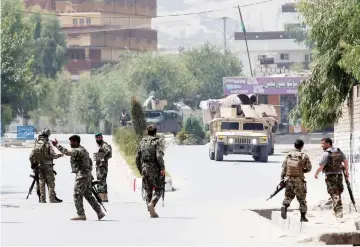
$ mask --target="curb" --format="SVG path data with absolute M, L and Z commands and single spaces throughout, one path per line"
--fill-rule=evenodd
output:
M 293 212 L 288 212 L 287 219 L 281 219 L 281 211 L 272 211 L 271 215 L 271 219 L 272 223 L 284 230 L 290 233 L 303 236 L 311 237 L 312 241 L 317 241 L 324 242 L 327 244 L 360 244 L 360 231 L 356 231 L 354 225 L 354 221 L 351 217 L 351 215 L 344 215 L 344 220 L 337 220 L 331 213 L 331 211 L 318 211 L 308 212 L 307 217 L 309 220 L 309 222 L 300 223 L 300 214 L 298 210 L 294 210 Z M 348 216 L 348 219 L 346 220 L 345 216 Z M 319 214 L 323 214 L 322 216 Z

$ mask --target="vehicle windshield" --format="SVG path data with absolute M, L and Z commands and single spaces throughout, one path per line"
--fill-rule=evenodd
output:
M 239 130 L 239 122 L 222 122 L 221 125 L 221 129 L 224 130 Z
M 161 112 L 146 112 L 144 113 L 145 117 L 146 118 L 161 118 L 162 116 Z
M 264 130 L 264 126 L 263 123 L 244 123 L 243 126 L 243 130 L 261 131 Z

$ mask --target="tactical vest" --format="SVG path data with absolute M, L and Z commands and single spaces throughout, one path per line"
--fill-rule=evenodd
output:
M 340 153 L 340 149 L 336 149 L 336 151 L 327 151 L 329 154 L 327 163 L 324 168 L 324 172 L 331 172 L 338 171 L 342 171 L 343 168 L 342 163 L 342 154 Z
M 92 162 L 91 164 L 90 158 L 88 153 L 85 149 L 85 148 L 81 146 L 75 149 L 77 149 L 84 154 L 82 156 L 82 157 L 75 156 L 71 156 L 70 162 L 71 162 L 72 173 L 76 173 L 80 171 L 81 171 L 85 172 L 90 171 Z
M 303 170 L 302 157 L 303 153 L 297 151 L 293 151 L 289 153 L 286 159 L 286 164 L 287 166 L 286 171 L 286 175 L 290 177 L 302 177 L 304 173 Z
M 142 160 L 143 163 L 155 162 L 156 160 L 156 140 L 158 140 L 158 138 L 156 137 L 151 137 L 149 138 L 145 138 L 141 141 L 140 146 L 140 148 Z

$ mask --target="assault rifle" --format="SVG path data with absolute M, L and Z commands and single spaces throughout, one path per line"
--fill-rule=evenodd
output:
M 285 188 L 286 184 L 286 180 L 281 180 L 281 181 L 277 187 L 276 188 L 274 193 L 272 194 L 271 195 L 266 201 L 267 201 L 272 198 L 277 194 L 283 189 Z
M 162 183 L 162 207 L 164 207 L 164 203 L 165 191 L 166 188 L 164 187 L 166 186 L 165 175 L 161 177 L 163 178 L 161 179 Z
M 346 178 L 345 173 L 345 169 L 343 166 L 343 173 L 345 180 L 347 186 L 348 192 L 350 196 L 351 201 L 354 207 L 356 212 L 357 212 L 356 205 L 355 206 L 355 201 L 352 191 L 350 183 Z
M 106 212 L 107 212 L 107 211 L 102 203 L 102 201 L 100 197 L 99 198 L 99 193 L 96 187 L 97 184 L 101 184 L 100 183 L 99 181 L 93 181 L 91 182 L 92 188 L 92 192 L 97 201 L 103 208 Z
M 40 196 L 39 179 L 39 173 L 38 168 L 33 169 L 35 170 L 34 175 L 30 175 L 31 178 L 33 178 L 33 181 L 29 189 L 29 190 L 28 194 L 26 198 L 27 200 L 30 194 L 31 194 L 34 187 L 35 183 L 38 184 L 37 189 L 37 193 L 39 200 L 40 203 Z M 56 195 L 55 193 L 55 200 L 59 202 L 61 202 L 64 200 L 59 199 Z M 53 171 L 56 176 L 57 174 L 55 170 L 54 169 Z

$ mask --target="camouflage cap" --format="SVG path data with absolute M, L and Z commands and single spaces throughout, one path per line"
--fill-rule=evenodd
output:
M 102 133 L 101 132 L 97 132 L 95 135 L 95 137 L 101 137 L 102 135 Z

